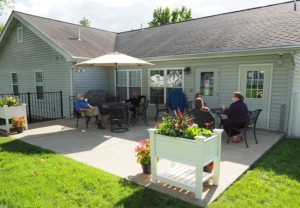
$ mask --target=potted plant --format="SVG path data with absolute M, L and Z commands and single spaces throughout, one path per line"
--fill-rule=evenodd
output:
M 199 128 L 197 124 L 193 124 L 193 117 L 191 117 L 187 115 L 183 115 L 180 111 L 179 108 L 177 112 L 175 111 L 176 118 L 174 118 L 168 115 L 162 118 L 163 122 L 162 123 L 158 123 L 155 128 L 158 129 L 157 134 L 165 135 L 167 136 L 183 138 L 188 139 L 195 140 L 195 136 L 201 136 L 210 137 L 212 132 L 208 129 L 203 128 Z
M 2 106 L 7 105 L 9 107 L 13 107 L 18 105 L 19 103 L 19 99 L 15 97 L 7 97 L 9 96 L 5 97 L 4 99 L 2 98 L 0 98 L 0 107 L 4 107 Z
M 19 116 L 21 117 L 15 117 L 11 118 L 12 126 L 16 129 L 18 133 L 22 133 L 26 124 L 26 120 L 24 116 Z
M 150 139 L 146 139 L 144 140 L 140 140 L 138 146 L 136 146 L 135 151 L 137 159 L 137 161 L 142 167 L 143 173 L 147 174 L 151 174 L 151 163 L 150 146 Z M 157 158 L 157 163 L 159 160 L 159 158 Z
M 174 186 L 188 190 L 195 193 L 196 198 L 201 199 L 203 183 L 211 179 L 212 179 L 214 185 L 219 185 L 219 183 L 221 148 L 221 137 L 223 130 L 215 128 L 213 133 L 208 129 L 204 128 L 200 128 L 195 124 L 193 124 L 193 118 L 182 114 L 179 110 L 175 112 L 176 118 L 174 118 L 168 115 L 163 118 L 163 122 L 157 124 L 155 128 L 149 129 L 151 147 L 152 151 L 151 158 L 151 167 L 152 177 L 151 182 L 156 183 L 159 181 L 167 183 Z M 162 173 L 158 173 L 157 168 L 157 164 L 153 163 L 157 157 L 172 161 L 171 168 Z M 204 173 L 203 168 L 213 162 L 214 167 L 212 173 Z
M 27 113 L 26 112 L 26 105 L 25 103 L 21 105 L 19 103 L 19 99 L 15 97 L 8 97 L 8 96 L 4 98 L 0 98 L 0 118 L 4 120 L 5 124 L 6 125 L 0 125 L 0 129 L 7 131 L 7 133 L 10 133 L 10 130 L 11 126 L 9 120 L 14 117 L 17 117 L 24 116 L 25 120 L 25 128 L 28 129 L 26 118 Z

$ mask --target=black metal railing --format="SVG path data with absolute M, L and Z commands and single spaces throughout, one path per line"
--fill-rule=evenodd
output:
M 5 98 L 7 96 L 12 97 L 16 97 L 19 99 L 19 103 L 26 103 L 27 117 L 28 123 L 35 123 L 39 122 L 52 120 L 59 119 L 63 118 L 63 108 L 62 91 L 58 91 L 60 92 L 54 92 L 32 93 L 19 93 L 18 95 L 6 94 L 0 94 L 0 98 Z

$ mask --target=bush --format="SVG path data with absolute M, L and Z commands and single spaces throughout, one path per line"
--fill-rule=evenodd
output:
M 6 97 L 3 99 L 4 98 L 0 98 L 0 107 L 4 107 L 2 106 L 7 105 L 9 107 L 13 107 L 18 105 L 19 103 L 19 99 L 15 97 Z

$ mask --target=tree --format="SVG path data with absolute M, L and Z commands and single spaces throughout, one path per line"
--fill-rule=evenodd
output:
M 177 8 L 172 11 L 172 17 L 171 21 L 172 23 L 179 22 L 189 20 L 193 19 L 192 18 L 192 14 L 191 9 L 188 9 L 184 6 L 182 6 L 181 10 L 177 9 Z
M 184 21 L 193 19 L 192 18 L 192 13 L 191 9 L 188 9 L 184 6 L 180 9 L 177 8 L 171 11 L 170 13 L 170 9 L 167 7 L 164 9 L 160 7 L 159 7 L 153 11 L 153 19 L 152 21 L 148 23 L 149 27 L 152 27 L 166 24 Z
M 0 0 L 0 17 L 3 13 L 3 9 L 6 7 L 7 7 L 11 9 L 15 8 L 14 7 L 12 4 L 15 2 L 12 0 Z
M 0 0 L 0 15 L 1 17 L 3 13 L 3 9 L 6 7 L 11 8 L 9 9 L 13 9 L 15 7 L 12 5 L 14 1 L 12 0 Z M 4 24 L 0 23 L 0 33 L 1 35 L 3 28 L 4 30 Z
M 86 27 L 89 27 L 91 22 L 86 18 L 84 17 L 83 19 L 79 21 L 80 24 Z
M 0 24 L 0 34 L 1 34 L 4 28 L 4 26 L 1 22 Z
M 152 21 L 148 23 L 149 27 L 157 26 L 167 24 L 169 23 L 171 15 L 170 10 L 167 6 L 165 9 L 162 9 L 162 7 L 158 7 L 160 8 L 155 9 L 153 13 L 153 19 Z

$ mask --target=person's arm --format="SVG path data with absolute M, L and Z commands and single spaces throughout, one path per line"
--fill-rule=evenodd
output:
M 205 107 L 206 110 L 209 111 L 210 115 L 210 120 L 213 121 L 215 120 L 215 118 L 213 114 L 211 112 L 209 108 Z
M 224 114 L 225 114 L 229 117 L 233 114 L 234 114 L 236 108 L 235 107 L 236 103 L 232 103 L 229 108 L 225 108 L 225 110 L 223 107 Z
M 75 107 L 77 111 L 80 111 L 81 106 L 79 101 L 76 101 L 75 103 Z

